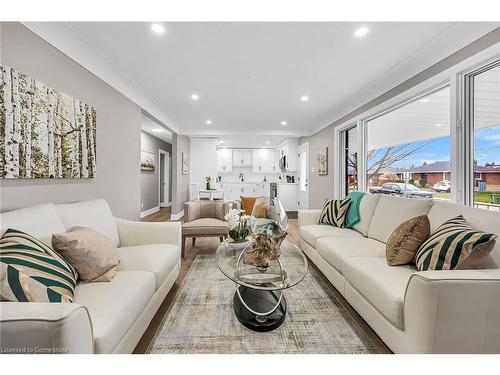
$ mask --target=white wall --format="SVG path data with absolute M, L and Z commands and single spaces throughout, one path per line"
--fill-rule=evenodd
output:
M 198 183 L 202 189 L 206 182 L 205 177 L 207 176 L 211 176 L 214 182 L 217 175 L 217 161 L 216 138 L 190 138 L 190 170 L 189 175 L 190 183 Z

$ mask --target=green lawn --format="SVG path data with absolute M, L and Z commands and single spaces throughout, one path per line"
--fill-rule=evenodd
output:
M 492 192 L 474 192 L 474 201 L 477 202 L 488 203 L 492 203 L 491 200 L 491 196 Z M 442 192 L 434 192 L 433 197 L 436 198 L 446 199 L 450 199 L 450 193 Z

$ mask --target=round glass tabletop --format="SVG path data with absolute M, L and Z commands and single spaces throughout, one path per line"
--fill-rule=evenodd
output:
M 246 249 L 234 249 L 229 246 L 229 240 L 225 240 L 217 247 L 216 256 L 217 265 L 224 275 L 236 283 L 253 289 L 264 290 L 281 290 L 289 288 L 302 281 L 307 272 L 308 264 L 306 257 L 298 247 L 286 240 L 281 244 L 281 255 L 277 260 L 273 260 L 270 266 L 265 268 L 258 267 L 244 263 L 244 256 L 246 252 L 251 250 L 251 242 Z

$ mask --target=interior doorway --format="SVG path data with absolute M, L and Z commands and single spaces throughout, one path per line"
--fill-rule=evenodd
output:
M 309 162 L 308 157 L 309 143 L 307 142 L 298 147 L 298 172 L 299 194 L 299 209 L 309 209 L 309 173 L 308 168 Z
M 159 186 L 158 191 L 159 195 L 158 199 L 159 207 L 171 207 L 170 190 L 169 188 L 170 184 L 170 165 L 171 161 L 169 152 L 164 150 L 159 149 L 159 178 L 158 182 Z

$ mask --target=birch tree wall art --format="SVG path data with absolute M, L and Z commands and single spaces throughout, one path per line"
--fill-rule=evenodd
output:
M 96 112 L 93 107 L 56 90 L 33 78 L 10 67 L 0 65 L 0 177 L 5 178 L 94 178 L 96 170 Z

